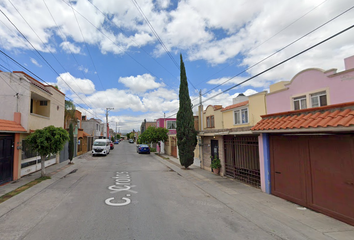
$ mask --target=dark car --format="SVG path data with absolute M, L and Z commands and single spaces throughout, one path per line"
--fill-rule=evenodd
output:
M 110 143 L 110 148 L 111 150 L 114 149 L 114 145 L 112 141 Z
M 114 144 L 119 144 L 119 140 L 115 140 Z
M 146 153 L 150 154 L 150 149 L 148 145 L 144 144 L 141 144 L 137 146 L 137 153 Z

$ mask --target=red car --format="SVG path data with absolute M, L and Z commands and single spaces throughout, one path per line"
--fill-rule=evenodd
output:
M 110 143 L 110 148 L 111 150 L 114 149 L 114 145 L 112 141 Z

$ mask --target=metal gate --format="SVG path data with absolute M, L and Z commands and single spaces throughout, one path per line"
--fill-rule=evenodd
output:
M 69 154 L 68 149 L 69 145 L 69 141 L 68 141 L 64 144 L 64 148 L 60 151 L 60 158 L 59 162 L 63 162 L 69 159 Z
M 260 187 L 260 174 L 259 157 L 258 140 L 258 136 L 224 136 L 225 165 L 225 171 L 226 176 L 232 177 L 236 179 L 256 187 Z

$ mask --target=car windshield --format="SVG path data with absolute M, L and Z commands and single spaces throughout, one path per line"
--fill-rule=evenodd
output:
M 140 147 L 150 147 L 147 145 L 141 144 Z
M 107 144 L 104 142 L 94 142 L 94 144 L 92 145 L 97 146 L 104 146 Z

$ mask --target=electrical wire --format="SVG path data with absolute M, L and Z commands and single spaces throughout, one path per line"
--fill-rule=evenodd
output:
M 198 106 L 205 102 L 210 100 L 220 95 L 233 89 L 234 88 L 239 86 L 263 74 L 285 63 L 302 54 L 326 42 L 333 38 L 338 36 L 351 29 L 354 28 L 354 25 L 352 25 L 323 40 L 311 46 L 300 52 L 276 64 L 271 67 L 266 69 L 267 70 L 262 71 L 257 74 L 253 76 L 248 78 L 240 83 L 237 84 L 219 93 L 218 93 L 211 97 L 201 102 L 202 103 L 194 106 L 193 107 L 193 108 Z M 166 118 L 168 118 L 177 114 L 178 113 L 176 113 L 172 115 L 168 117 Z M 233 78 L 236 77 L 235 75 Z
M 26 37 L 17 27 L 8 17 L 0 8 L 0 11 L 8 20 L 16 29 L 22 36 L 31 46 L 37 53 L 45 62 L 63 81 L 71 90 L 75 95 L 77 95 L 80 100 L 89 108 L 89 107 L 85 101 L 73 90 L 70 86 L 61 76 L 52 66 L 43 56 L 33 45 Z M 7 54 L 5 55 L 8 57 L 10 57 Z M 4 52 L 0 50 L 3 54 L 4 54 Z M 41 79 L 44 83 L 45 81 Z M 47 81 L 46 83 L 48 84 Z
M 166 46 L 160 37 L 157 33 L 152 25 L 140 7 L 136 0 L 132 0 L 132 1 L 144 19 L 148 25 L 152 32 L 155 37 L 163 48 L 164 50 L 175 65 L 176 66 L 178 70 L 180 70 L 180 66 L 179 65 L 175 60 L 170 52 L 167 48 Z M 187 79 L 187 80 L 192 86 L 195 90 L 197 90 L 195 86 L 194 86 L 192 82 Z

